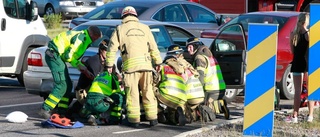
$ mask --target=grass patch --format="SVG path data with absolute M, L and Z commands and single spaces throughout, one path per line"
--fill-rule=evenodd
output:
M 50 38 L 51 39 L 58 35 L 60 33 L 69 30 L 66 28 L 59 28 L 55 29 L 47 29 L 48 33 L 48 35 Z

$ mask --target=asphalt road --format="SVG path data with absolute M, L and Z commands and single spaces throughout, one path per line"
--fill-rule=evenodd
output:
M 127 137 L 139 136 L 142 137 L 169 137 L 179 135 L 185 132 L 194 130 L 203 127 L 207 127 L 228 121 L 224 118 L 223 114 L 217 116 L 217 119 L 213 122 L 206 123 L 196 122 L 182 127 L 178 126 L 162 124 L 150 128 L 147 121 L 143 121 L 141 125 L 138 129 L 128 127 L 124 125 L 106 126 L 93 126 L 85 125 L 85 127 L 78 129 L 50 129 L 41 127 L 40 122 L 44 120 L 39 117 L 36 113 L 39 109 L 43 100 L 41 97 L 33 95 L 27 93 L 24 88 L 20 86 L 16 79 L 0 77 L 0 94 L 1 92 L 0 101 L 0 136 L 58 136 L 104 136 Z M 9 123 L 5 118 L 9 113 L 14 111 L 21 111 L 28 115 L 28 122 L 19 124 L 15 123 Z M 229 105 L 231 120 L 239 118 L 243 116 L 243 103 L 233 103 Z

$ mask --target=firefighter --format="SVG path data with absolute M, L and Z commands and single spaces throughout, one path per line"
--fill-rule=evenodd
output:
M 218 63 L 214 57 L 211 52 L 197 37 L 192 37 L 194 38 L 189 38 L 186 43 L 186 45 L 188 52 L 193 58 L 193 64 L 194 66 L 198 71 L 200 75 L 199 79 L 201 82 L 203 86 L 203 88 L 205 92 L 205 98 L 204 105 L 207 106 L 212 109 L 216 113 L 220 113 L 219 109 L 225 112 L 225 117 L 229 116 L 227 105 L 225 100 L 223 99 L 225 92 L 226 87 L 219 64 Z M 219 106 L 223 106 L 220 109 Z M 209 118 L 212 120 L 215 118 Z
M 168 122 L 172 124 L 178 124 L 182 126 L 186 125 L 186 118 L 184 113 L 185 105 L 187 100 L 186 87 L 187 76 L 185 70 L 188 67 L 192 67 L 188 62 L 184 60 L 182 56 L 183 50 L 179 45 L 172 45 L 168 47 L 168 51 L 163 64 L 161 68 L 159 81 L 155 84 L 157 88 L 156 92 L 156 96 L 159 102 L 160 103 L 166 106 L 167 110 L 161 109 L 161 105 L 159 105 L 161 111 L 159 113 L 159 120 L 164 123 Z M 166 110 L 168 111 L 167 115 L 168 119 L 165 117 L 164 120 L 160 120 L 160 118 L 164 117 Z M 177 115 L 178 118 L 176 118 L 176 113 Z
M 78 70 L 92 78 L 93 75 L 79 60 L 91 43 L 101 37 L 101 33 L 100 29 L 96 26 L 90 26 L 88 29 L 80 31 L 71 31 L 71 30 L 61 33 L 50 41 L 48 45 L 48 48 L 45 53 L 45 59 L 47 64 L 51 71 L 54 81 L 54 85 L 53 89 L 46 100 L 44 102 L 38 114 L 47 120 L 51 116 L 50 111 L 57 106 L 59 114 L 65 114 L 68 108 L 69 102 L 70 102 L 69 97 L 72 90 L 73 86 L 71 79 L 69 75 L 68 69 L 65 62 L 69 62 L 72 66 L 78 69 Z
M 112 125 L 121 123 L 123 99 L 124 95 L 124 93 L 120 88 L 118 78 L 114 73 L 108 74 L 110 73 L 106 71 L 101 73 L 94 79 L 94 80 L 89 90 L 87 95 L 86 102 L 83 109 L 81 111 L 88 119 L 88 123 L 91 125 L 95 125 L 99 124 L 96 121 L 100 119 L 100 114 L 106 112 L 110 109 L 110 116 L 108 120 L 103 122 L 107 122 L 104 124 L 110 124 Z
M 111 72 L 116 57 L 116 53 L 119 49 L 121 53 L 123 67 L 122 68 L 123 78 L 126 95 L 126 105 L 127 115 L 129 126 L 138 127 L 140 122 L 140 110 L 139 89 L 141 90 L 142 98 L 142 102 L 146 115 L 146 119 L 149 120 L 151 126 L 158 124 L 157 117 L 157 101 L 154 94 L 152 84 L 153 79 L 152 72 L 154 65 L 157 71 L 159 71 L 162 60 L 156 43 L 152 33 L 150 29 L 147 25 L 140 23 L 137 17 L 137 12 L 132 6 L 128 6 L 123 9 L 121 17 L 122 17 L 122 24 L 118 26 L 112 35 L 110 41 L 107 52 L 107 63 L 108 71 Z

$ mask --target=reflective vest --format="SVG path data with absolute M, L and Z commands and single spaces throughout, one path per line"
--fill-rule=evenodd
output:
M 218 90 L 222 90 L 226 89 L 226 85 L 224 81 L 222 73 L 219 65 L 217 61 L 212 57 L 208 57 L 203 55 L 207 62 L 207 65 L 204 71 L 204 90 L 207 91 Z
M 168 100 L 176 104 L 181 104 L 187 101 L 186 92 L 185 93 L 186 89 L 185 80 L 183 76 L 176 73 L 175 72 L 170 66 L 166 65 L 164 65 L 161 70 L 161 82 L 160 80 L 159 88 L 160 94 Z M 172 96 L 175 98 L 170 98 L 170 96 Z M 169 96 L 164 96 L 166 95 L 171 95 Z M 182 100 L 183 102 L 180 101 Z
M 124 95 L 124 91 L 121 91 L 120 89 L 118 80 L 117 80 L 115 75 L 111 74 L 111 76 L 108 72 L 104 72 L 100 74 L 99 74 L 94 80 L 88 92 L 89 95 L 90 91 L 92 93 L 98 93 L 103 94 L 107 96 L 109 96 L 114 93 L 118 92 Z
M 205 95 L 204 92 L 202 84 L 199 79 L 194 76 L 191 72 L 190 70 L 186 70 L 187 76 L 188 74 L 188 79 L 186 83 L 186 92 L 188 101 L 190 99 L 200 98 L 204 98 Z
M 53 49 L 57 52 L 58 52 L 61 57 L 63 61 L 68 62 L 74 67 L 77 67 L 79 63 L 82 63 L 78 60 L 82 57 L 86 50 L 92 42 L 92 41 L 87 30 L 82 30 L 84 31 L 68 31 L 60 33 L 59 35 L 52 39 L 53 40 L 49 43 L 48 47 Z

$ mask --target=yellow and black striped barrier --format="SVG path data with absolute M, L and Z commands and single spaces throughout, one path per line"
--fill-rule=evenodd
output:
M 310 23 L 309 48 L 308 75 L 308 100 L 310 100 L 319 101 L 320 99 L 320 53 L 319 55 L 320 49 L 320 4 L 310 4 Z
M 273 136 L 274 101 L 275 91 L 276 57 L 277 46 L 278 30 L 278 24 L 254 24 L 249 23 L 248 29 L 248 33 L 247 70 L 247 78 L 245 87 L 244 112 L 243 135 L 246 136 Z

